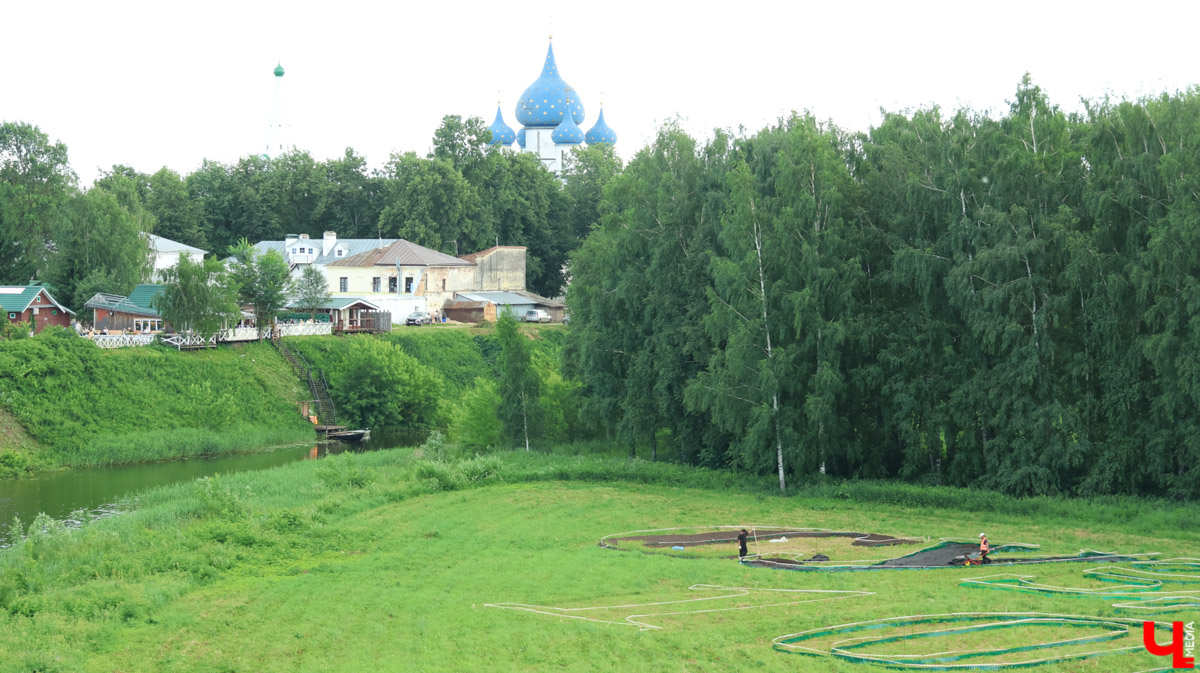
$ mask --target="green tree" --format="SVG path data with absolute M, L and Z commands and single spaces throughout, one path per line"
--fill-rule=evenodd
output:
M 505 439 L 513 446 L 523 443 L 526 451 L 531 450 L 531 443 L 538 438 L 542 429 L 541 386 L 538 374 L 532 363 L 528 339 L 522 333 L 516 320 L 510 312 L 504 312 L 496 322 L 496 334 L 501 346 L 499 386 L 500 399 L 499 416 L 503 427 Z
M 260 331 L 274 328 L 275 319 L 287 305 L 289 297 L 293 294 L 289 268 L 281 254 L 274 250 L 263 253 L 243 239 L 238 245 L 231 248 L 231 277 L 237 289 L 239 301 L 244 305 L 252 305 L 256 320 L 256 324 Z
M 447 159 L 421 159 L 412 153 L 394 155 L 384 170 L 384 193 L 380 224 L 382 235 L 400 238 L 450 254 L 462 254 L 494 245 L 492 230 L 478 218 L 479 200 L 475 189 Z
M 434 133 L 432 150 L 428 158 L 446 161 L 469 180 L 475 167 L 482 163 L 489 151 L 488 145 L 492 137 L 491 131 L 480 117 L 468 117 L 465 121 L 458 115 L 446 115 Z
M 292 150 L 272 160 L 268 166 L 266 176 L 268 183 L 264 197 L 268 211 L 274 216 L 287 233 L 306 233 L 315 238 L 321 237 L 320 219 L 326 204 L 327 181 L 324 168 L 316 162 L 307 151 Z
M 208 243 L 212 250 L 225 250 L 236 244 L 241 237 L 234 228 L 235 193 L 237 181 L 231 173 L 230 168 L 219 162 L 204 160 L 199 169 L 187 175 L 184 181 L 190 199 L 198 210 L 200 219 L 200 229 L 206 233 Z
M 454 411 L 450 431 L 451 440 L 467 451 L 484 452 L 503 446 L 504 428 L 497 413 L 501 402 L 496 381 L 478 377 L 474 384 L 462 397 Z
M 164 167 L 147 179 L 148 187 L 145 197 L 145 206 L 156 218 L 154 233 L 165 238 L 203 249 L 207 249 L 208 239 L 201 206 L 190 197 L 185 183 L 176 172 Z
M 56 250 L 48 273 L 63 300 L 74 310 L 81 311 L 85 303 L 98 291 L 126 295 L 141 281 L 148 278 L 153 266 L 145 228 L 152 223 L 152 218 L 143 212 L 135 214 L 122 206 L 117 195 L 104 188 L 94 188 L 84 194 L 71 199 L 65 207 L 65 216 L 58 220 L 54 232 Z M 122 177 L 124 187 L 130 187 L 130 182 Z M 122 184 L 113 186 L 119 191 Z
M 163 291 L 152 300 L 152 304 L 166 322 L 179 331 L 190 331 L 205 337 L 210 336 L 237 320 L 240 314 L 236 291 L 225 265 L 214 257 L 203 260 L 194 260 L 189 257 L 181 257 L 178 264 L 163 271 Z
M 684 388 L 704 366 L 712 347 L 698 320 L 708 310 L 709 264 L 705 251 L 715 248 L 715 212 L 719 212 L 727 141 L 720 133 L 711 147 L 700 150 L 695 141 L 673 125 L 662 128 L 652 144 L 638 153 L 623 173 L 610 179 L 599 210 L 604 221 L 571 256 L 572 283 L 567 294 L 573 323 L 564 358 L 566 372 L 582 381 L 582 409 L 633 448 L 642 441 L 656 442 L 659 428 L 669 428 L 684 460 L 716 466 L 727 466 L 724 432 L 712 424 L 709 413 L 684 406 Z
M 295 281 L 293 289 L 294 293 L 293 305 L 299 308 L 308 309 L 310 313 L 310 319 L 315 320 L 315 315 L 317 308 L 327 303 L 330 299 L 327 280 L 324 274 L 318 269 L 308 264 L 303 270 L 299 279 Z
M 582 241 L 592 229 L 601 225 L 601 206 L 605 186 L 621 173 L 623 167 L 611 144 L 595 144 L 583 149 L 577 149 L 566 155 L 563 174 L 564 182 L 564 195 L 567 205 L 567 220 L 564 224 L 575 239 Z
M 40 276 L 47 266 L 52 252 L 51 238 L 62 208 L 75 189 L 76 177 L 69 166 L 66 146 L 61 143 L 51 143 L 47 135 L 35 126 L 22 123 L 7 122 L 0 125 L 0 284 L 22 284 Z
M 321 231 L 334 231 L 343 237 L 373 238 L 383 236 L 380 230 L 381 192 L 382 185 L 380 179 L 368 173 L 365 158 L 356 154 L 352 148 L 346 148 L 344 157 L 329 160 L 323 165 L 327 182 L 321 214 Z
M 410 433 L 415 437 L 422 436 L 439 423 L 439 408 L 442 383 L 436 375 L 392 343 L 369 337 L 354 338 L 340 366 L 330 373 L 331 392 L 338 406 L 339 413 L 350 423 L 369 429 L 394 429 Z
M 144 203 L 149 193 L 149 176 L 128 165 L 118 164 L 104 172 L 94 181 L 93 186 L 103 188 L 112 191 L 121 183 L 131 183 L 139 201 Z

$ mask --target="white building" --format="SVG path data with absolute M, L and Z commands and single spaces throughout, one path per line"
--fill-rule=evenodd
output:
M 358 254 L 385 247 L 393 243 L 397 239 L 339 239 L 334 231 L 326 231 L 321 239 L 312 239 L 306 234 L 288 234 L 283 241 L 260 241 L 254 246 L 260 255 L 272 250 L 280 253 L 288 264 L 293 279 L 299 278 L 305 266 L 311 265 L 325 273 L 325 265 Z M 335 289 L 331 284 L 330 289 Z
M 504 122 L 501 110 L 498 106 L 495 120 L 491 126 L 493 145 L 510 146 L 516 141 L 521 151 L 536 154 L 546 168 L 557 175 L 562 173 L 564 155 L 585 142 L 589 144 L 605 143 L 616 144 L 616 133 L 605 123 L 602 109 L 595 125 L 585 134 L 580 127 L 586 117 L 582 100 L 572 87 L 565 82 L 559 73 L 551 43 L 540 77 L 526 89 L 517 103 L 515 111 L 517 121 L 524 126 L 516 133 Z
M 325 232 L 321 240 L 312 239 L 305 234 L 290 235 L 283 241 L 263 241 L 254 245 L 260 254 L 272 251 L 280 253 L 289 265 L 293 279 L 299 278 L 307 265 L 320 270 L 325 277 L 328 292 L 332 299 L 363 298 L 381 310 L 391 312 L 394 321 L 400 321 L 411 312 L 418 310 L 431 312 L 442 308 L 457 292 L 496 290 L 524 291 L 526 275 L 526 248 L 522 246 L 499 246 L 457 258 L 402 239 L 338 239 L 334 232 Z
M 148 234 L 147 238 L 154 258 L 154 281 L 162 280 L 164 270 L 175 266 L 181 258 L 187 258 L 195 262 L 202 261 L 207 251 L 203 250 L 152 234 Z

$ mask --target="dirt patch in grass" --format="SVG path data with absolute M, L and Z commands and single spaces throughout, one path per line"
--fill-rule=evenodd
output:
M 30 450 L 36 448 L 37 444 L 33 439 L 29 437 L 24 428 L 11 413 L 0 407 L 0 449 L 21 450 Z

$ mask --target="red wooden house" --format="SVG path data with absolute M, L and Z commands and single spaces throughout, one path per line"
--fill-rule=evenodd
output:
M 9 323 L 32 323 L 34 332 L 39 332 L 49 325 L 70 326 L 74 312 L 57 302 L 42 285 L 28 285 L 26 286 L 0 286 L 0 310 Z

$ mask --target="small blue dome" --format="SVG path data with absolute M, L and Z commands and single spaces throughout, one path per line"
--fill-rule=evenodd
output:
M 576 145 L 581 144 L 584 140 L 584 133 L 580 127 L 576 124 L 570 115 L 563 117 L 561 122 L 551 134 L 551 140 L 557 145 Z
M 510 146 L 515 141 L 517 136 L 509 126 L 503 120 L 500 107 L 498 106 L 495 120 L 491 126 L 489 127 L 492 133 L 491 145 Z
M 549 48 L 545 63 L 540 77 L 524 91 L 516 106 L 516 120 L 525 126 L 547 128 L 557 127 L 569 110 L 575 124 L 581 124 L 585 118 L 584 108 L 578 95 L 559 75 L 551 44 Z
M 586 141 L 589 145 L 601 143 L 615 144 L 617 137 L 616 133 L 605 123 L 603 107 L 601 109 L 596 123 L 586 134 Z
M 517 142 L 520 148 L 525 149 L 526 145 L 526 128 L 522 127 L 517 133 Z

